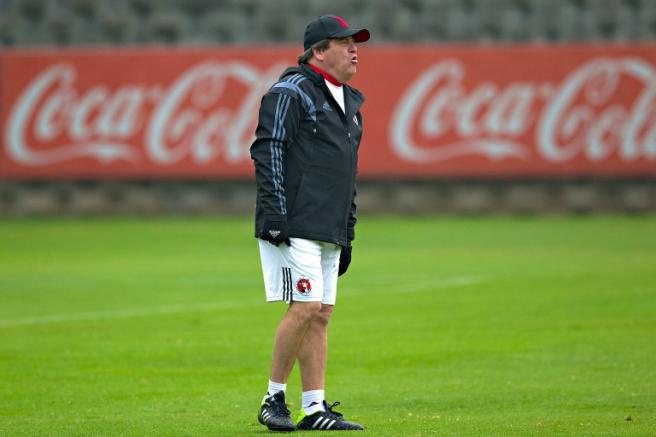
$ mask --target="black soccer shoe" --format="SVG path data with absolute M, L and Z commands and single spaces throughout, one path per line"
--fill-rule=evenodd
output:
M 282 390 L 273 395 L 264 399 L 258 415 L 258 421 L 272 431 L 294 431 L 296 428 L 290 416 L 290 412 L 285 402 L 285 394 Z
M 365 428 L 360 424 L 343 420 L 343 415 L 331 409 L 341 404 L 335 401 L 332 405 L 328 405 L 324 399 L 323 404 L 325 411 L 320 411 L 308 416 L 304 416 L 297 424 L 297 430 L 335 431 L 354 430 L 362 430 Z

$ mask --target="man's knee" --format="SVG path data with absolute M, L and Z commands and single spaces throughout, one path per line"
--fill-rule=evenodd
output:
M 308 323 L 312 321 L 322 310 L 322 306 L 321 302 L 292 302 L 289 308 L 288 313 L 290 315 L 300 323 Z
M 327 326 L 329 322 L 333 309 L 334 305 L 328 305 L 322 304 L 320 311 L 317 312 L 314 317 L 313 322 L 321 326 Z

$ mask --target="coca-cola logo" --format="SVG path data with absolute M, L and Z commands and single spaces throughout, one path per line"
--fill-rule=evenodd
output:
M 244 61 L 223 62 L 202 62 L 190 68 L 169 86 L 128 84 L 114 89 L 100 83 L 81 93 L 77 88 L 78 73 L 75 64 L 57 63 L 46 69 L 33 79 L 19 97 L 10 112 L 6 126 L 6 148 L 12 159 L 24 165 L 39 166 L 54 164 L 78 158 L 89 157 L 104 162 L 123 161 L 134 163 L 146 160 L 162 165 L 170 165 L 188 157 L 198 164 L 210 162 L 219 155 L 228 163 L 238 162 L 248 158 L 248 148 L 243 145 L 250 143 L 253 135 L 252 125 L 260 98 L 277 77 L 282 68 L 279 63 L 263 73 Z M 222 102 L 230 82 L 233 87 L 241 87 L 242 97 L 236 107 Z M 144 132 L 143 138 L 134 138 L 138 132 Z
M 656 71 L 652 49 L 608 47 L 601 57 L 580 48 L 554 47 L 539 51 L 531 47 L 519 48 L 520 56 L 514 50 L 487 62 L 508 62 L 507 73 L 497 68 L 490 75 L 469 50 L 450 54 L 433 63 L 423 64 L 427 57 L 440 56 L 439 48 L 417 48 L 417 52 L 388 48 L 366 53 L 368 61 L 356 78 L 367 98 L 364 108 L 364 140 L 359 162 L 361 175 L 470 174 L 529 174 L 534 171 L 543 174 L 577 174 L 583 169 L 589 174 L 653 174 L 656 157 Z M 147 54 L 136 69 L 131 64 L 133 58 L 117 52 L 108 58 L 93 58 L 93 62 L 84 54 L 35 57 L 38 68 L 33 65 L 34 55 L 3 56 L 3 148 L 0 163 L 1 177 L 55 175 L 63 168 L 66 175 L 123 174 L 142 176 L 251 176 L 249 147 L 254 138 L 260 99 L 287 66 L 292 50 L 261 56 L 267 51 L 253 50 L 226 55 L 207 50 L 207 61 L 189 61 L 189 53 Z M 379 81 L 386 68 L 398 68 L 400 80 Z M 116 68 L 122 68 L 126 75 L 111 77 Z M 156 58 L 159 69 L 150 66 L 147 60 Z M 558 68 L 551 72 L 550 65 L 558 60 Z
M 424 70 L 403 93 L 394 111 L 389 133 L 394 151 L 403 160 L 418 163 L 438 162 L 469 155 L 478 155 L 497 160 L 507 158 L 530 160 L 537 156 L 544 161 L 558 163 L 582 156 L 592 162 L 604 160 L 614 155 L 627 162 L 641 159 L 654 160 L 656 156 L 656 72 L 653 66 L 639 58 L 623 57 L 618 59 L 598 58 L 587 62 L 558 83 L 546 82 L 540 83 L 516 81 L 502 87 L 493 82 L 484 82 L 469 90 L 465 89 L 466 69 L 460 61 L 452 59 L 441 61 Z M 521 141 L 529 134 L 530 142 Z

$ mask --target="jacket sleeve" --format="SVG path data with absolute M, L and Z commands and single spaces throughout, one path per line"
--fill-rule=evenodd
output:
M 286 216 L 287 212 L 286 198 L 284 185 L 285 157 L 287 150 L 295 136 L 303 116 L 303 108 L 297 97 L 286 89 L 271 89 L 262 99 L 256 131 L 256 138 L 250 148 L 250 153 L 255 165 L 256 182 L 259 205 L 265 216 L 280 218 Z

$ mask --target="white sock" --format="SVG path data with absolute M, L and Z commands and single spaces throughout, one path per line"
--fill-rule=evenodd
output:
M 319 411 L 324 411 L 323 403 L 325 395 L 325 393 L 323 389 L 319 390 L 304 391 L 302 394 L 302 404 L 305 415 L 310 415 L 315 413 Z
M 285 392 L 286 390 L 286 383 L 278 383 L 271 380 L 269 380 L 268 387 L 267 396 L 271 396 L 281 391 Z

